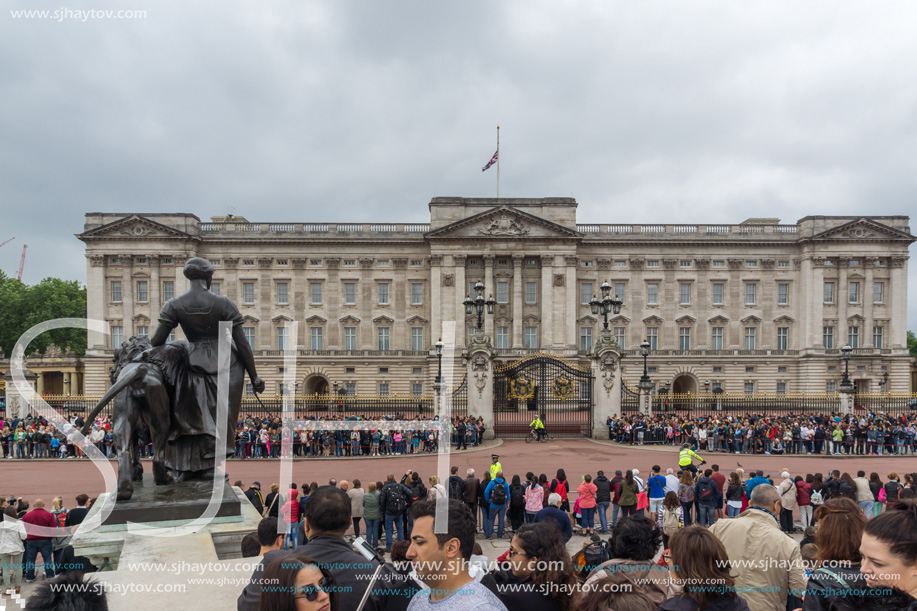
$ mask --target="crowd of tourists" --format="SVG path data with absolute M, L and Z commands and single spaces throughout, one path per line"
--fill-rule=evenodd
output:
M 784 415 L 710 415 L 697 417 L 673 415 L 636 415 L 607 419 L 609 439 L 634 445 L 659 444 L 679 446 L 686 442 L 696 450 L 742 454 L 753 454 L 900 455 L 917 453 L 917 413 L 890 415 L 863 412 L 855 415 L 826 414 Z
M 377 482 L 341 481 L 261 488 L 260 482 L 235 482 L 262 517 L 260 528 L 242 542 L 243 556 L 263 557 L 237 602 L 238 611 L 360 608 L 381 610 L 471 608 L 485 610 L 546 609 L 567 611 L 708 609 L 712 611 L 900 609 L 917 610 L 917 473 L 831 473 L 776 474 L 738 469 L 726 475 L 715 464 L 696 472 L 691 468 L 612 469 L 568 477 L 562 468 L 551 477 L 533 472 L 508 475 L 495 454 L 488 468 L 460 473 L 455 465 L 445 482 L 410 470 Z M 6 593 L 21 583 L 16 567 L 25 569 L 25 580 L 37 579 L 36 560 L 41 555 L 44 575 L 58 582 L 75 579 L 62 566 L 82 572 L 95 570 L 86 559 L 75 558 L 66 538 L 88 513 L 92 501 L 82 494 L 69 512 L 58 497 L 47 510 L 42 501 L 1 500 L 5 517 L 0 534 L 0 559 Z M 508 539 L 510 550 L 491 563 L 480 548 L 487 539 Z M 447 533 L 434 533 L 437 500 L 449 502 Z M 31 524 L 58 528 L 60 537 L 32 536 Z M 261 579 L 282 585 L 262 592 Z M 801 543 L 786 535 L 797 531 L 803 534 Z M 700 457 L 687 447 L 689 463 Z
M 311 418 L 311 422 L 347 421 L 347 428 L 324 430 L 309 430 L 307 425 L 297 425 L 286 438 L 291 442 L 287 454 L 283 453 L 284 430 L 280 416 L 264 418 L 249 414 L 239 419 L 235 437 L 234 459 L 294 457 L 363 457 L 436 453 L 439 448 L 441 432 L 428 426 L 439 417 L 387 415 L 371 419 L 399 424 L 383 428 L 355 428 L 353 423 L 368 420 L 367 416 L 336 416 Z M 14 459 L 54 458 L 59 459 L 84 457 L 82 450 L 68 440 L 66 434 L 43 418 L 29 414 L 23 418 L 0 419 L 0 448 L 3 458 Z M 483 442 L 485 426 L 482 418 L 454 416 L 449 425 L 449 439 L 456 450 L 479 446 Z M 89 440 L 107 457 L 115 457 L 117 453 L 113 437 L 113 422 L 109 416 L 99 416 L 90 426 Z M 153 457 L 153 446 L 150 440 L 141 438 L 138 446 L 140 457 Z M 83 416 L 73 413 L 67 420 L 78 431 L 84 424 Z

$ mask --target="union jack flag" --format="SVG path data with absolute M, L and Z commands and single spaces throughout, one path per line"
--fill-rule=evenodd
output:
M 482 168 L 482 172 L 487 170 L 488 169 L 498 161 L 499 150 L 497 150 L 487 164 Z

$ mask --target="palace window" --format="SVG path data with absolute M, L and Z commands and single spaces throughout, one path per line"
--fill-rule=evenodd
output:
M 322 283 L 310 283 L 311 303 L 317 305 L 322 303 Z
M 254 283 L 243 283 L 243 304 L 254 304 Z
M 533 282 L 525 282 L 525 303 L 530 304 L 536 304 L 536 299 L 537 283 Z
M 148 302 L 148 283 L 145 281 L 139 281 L 136 283 L 137 295 L 137 302 Z
M 884 282 L 874 282 L 874 286 L 873 303 L 884 303 Z
M 718 305 L 722 305 L 724 302 L 724 283 L 713 283 L 713 290 L 712 303 Z
M 390 349 L 390 329 L 386 327 L 379 327 L 378 330 L 378 349 L 386 351 Z
M 356 283 L 349 282 L 344 284 L 344 303 L 348 305 L 352 305 L 356 304 Z
M 285 282 L 277 282 L 277 300 L 278 304 L 288 304 L 288 284 Z
M 111 289 L 111 302 L 118 303 L 122 302 L 122 281 L 111 281 L 110 285 Z
M 537 327 L 526 327 L 524 331 L 524 347 L 528 349 L 532 349 L 537 348 Z
M 344 327 L 344 350 L 351 351 L 356 350 L 356 327 Z
M 496 347 L 499 349 L 505 349 L 509 348 L 509 342 L 508 338 L 509 334 L 509 328 L 506 326 L 496 327 L 496 339 L 497 343 Z
M 883 343 L 884 327 L 880 326 L 874 326 L 873 331 L 873 348 L 884 348 Z
M 826 349 L 834 349 L 834 326 L 823 326 L 823 347 Z
M 323 329 L 320 327 L 310 327 L 311 339 L 311 350 L 323 350 Z
M 123 326 L 111 326 L 112 348 L 116 349 L 120 349 L 121 345 L 123 342 Z
M 789 292 L 789 284 L 785 283 L 779 283 L 778 286 L 778 304 L 788 304 Z
M 411 283 L 411 305 L 422 305 L 423 301 L 423 283 Z
M 588 351 L 592 349 L 592 342 L 593 338 L 592 335 L 593 329 L 590 327 L 581 327 L 580 332 L 580 350 Z
M 423 327 L 411 327 L 411 342 L 412 350 L 421 351 L 425 349 L 424 342 L 423 331 L 424 331 Z
M 788 339 L 789 327 L 777 327 L 777 350 L 788 350 Z
M 711 345 L 711 349 L 716 350 L 723 350 L 724 331 L 724 327 L 712 327 Z
M 650 349 L 654 351 L 658 349 L 658 327 L 646 327 L 646 338 L 650 345 Z

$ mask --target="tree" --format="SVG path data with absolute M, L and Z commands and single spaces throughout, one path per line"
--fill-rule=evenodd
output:
M 18 280 L 9 278 L 0 270 L 0 343 L 7 356 L 11 355 L 16 342 L 28 329 L 42 322 L 59 318 L 86 318 L 87 306 L 86 288 L 76 281 L 67 281 L 56 278 L 46 278 L 36 285 L 28 286 Z M 87 342 L 86 329 L 59 329 L 44 333 L 35 338 L 26 349 L 27 355 L 35 351 L 43 353 L 52 342 L 64 350 L 68 345 L 74 353 L 81 355 L 85 353 Z
M 909 352 L 912 357 L 917 357 L 917 335 L 912 331 L 908 331 L 907 336 L 907 344 Z

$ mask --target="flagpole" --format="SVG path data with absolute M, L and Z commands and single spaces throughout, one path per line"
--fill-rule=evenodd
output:
M 501 198 L 500 197 L 500 166 L 499 145 L 499 130 L 500 128 L 498 124 L 497 129 L 497 199 Z

